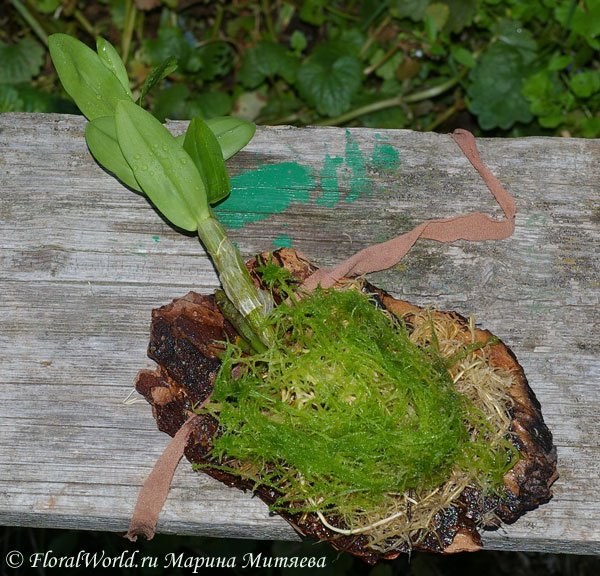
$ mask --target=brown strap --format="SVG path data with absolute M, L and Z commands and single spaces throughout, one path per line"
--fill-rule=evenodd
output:
M 324 288 L 330 287 L 341 278 L 361 275 L 390 268 L 399 262 L 419 238 L 431 239 L 441 242 L 453 242 L 460 239 L 475 241 L 505 239 L 513 233 L 516 210 L 514 199 L 503 187 L 498 180 L 484 165 L 479 155 L 473 135 L 466 130 L 458 129 L 451 135 L 470 162 L 479 173 L 503 210 L 507 220 L 496 221 L 481 213 L 475 213 L 451 218 L 432 220 L 421 224 L 410 232 L 385 242 L 364 249 L 332 269 L 321 268 L 305 280 L 303 287 L 311 291 L 320 284 Z
M 138 498 L 128 531 L 125 537 L 134 543 L 139 535 L 143 535 L 150 541 L 154 536 L 159 515 L 165 503 L 176 468 L 183 455 L 186 445 L 191 434 L 198 416 L 194 414 L 185 422 L 172 439 L 165 450 L 159 458 L 150 474 L 139 492 Z

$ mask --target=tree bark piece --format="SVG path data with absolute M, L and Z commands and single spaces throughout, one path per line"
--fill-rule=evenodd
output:
M 508 347 L 501 342 L 491 347 L 489 363 L 512 373 L 513 383 L 509 391 L 512 401 L 513 443 L 520 453 L 519 462 L 504 476 L 505 493 L 503 497 L 483 497 L 476 489 L 466 488 L 457 503 L 435 516 L 430 531 L 413 549 L 449 553 L 478 550 L 482 545 L 477 526 L 496 527 L 495 522 L 485 525 L 491 509 L 505 522 L 513 522 L 525 512 L 550 499 L 552 495 L 550 487 L 556 479 L 556 453 L 551 434 L 544 422 L 539 404 L 525 377 L 523 370 Z M 220 314 L 212 297 L 191 293 L 153 312 L 149 355 L 160 364 L 156 371 L 141 370 L 136 380 L 136 388 L 152 406 L 159 429 L 173 436 L 192 413 L 191 408 L 203 402 L 209 396 L 219 363 L 217 356 L 223 345 L 217 343 L 234 337 L 233 328 Z M 388 553 L 378 553 L 368 548 L 366 535 L 341 535 L 327 528 L 315 514 L 296 514 L 280 511 L 281 515 L 302 535 L 330 542 L 335 548 L 357 555 L 372 563 L 381 558 L 393 558 L 412 549 L 405 545 Z M 204 414 L 198 417 L 185 450 L 186 457 L 194 464 L 206 464 L 214 435 L 218 433 L 219 423 L 212 416 Z M 300 283 L 316 269 L 306 258 L 289 249 L 284 248 L 272 254 L 262 253 L 261 262 L 271 257 L 275 263 L 288 269 Z M 263 486 L 256 487 L 252 481 L 219 470 L 203 469 L 205 473 L 228 485 L 244 490 L 251 490 L 267 504 L 273 504 L 280 494 Z M 369 291 L 377 295 L 383 306 L 405 320 L 409 326 L 420 308 L 392 297 L 384 291 L 369 286 Z M 459 326 L 459 338 L 469 343 L 471 334 L 467 320 L 455 312 L 437 312 L 433 315 L 446 315 Z M 488 330 L 475 329 L 475 341 L 486 341 L 493 336 Z M 248 265 L 256 284 L 260 282 L 255 270 L 257 259 L 252 259 Z

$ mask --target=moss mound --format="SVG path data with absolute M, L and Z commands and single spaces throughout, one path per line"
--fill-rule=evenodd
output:
M 473 483 L 487 491 L 500 489 L 503 476 L 516 460 L 509 442 L 501 437 L 489 442 L 499 432 L 490 428 L 485 412 L 467 395 L 457 391 L 449 369 L 484 345 L 478 343 L 443 357 L 433 324 L 421 346 L 412 342 L 405 324 L 375 306 L 369 296 L 354 289 L 335 291 L 318 290 L 297 302 L 279 305 L 268 318 L 277 333 L 278 344 L 264 352 L 248 356 L 231 344 L 215 383 L 212 401 L 204 407 L 218 418 L 222 434 L 215 438 L 211 466 L 252 478 L 259 485 L 271 486 L 282 495 L 274 505 L 299 512 L 317 512 L 320 517 L 338 518 L 346 529 L 389 515 L 399 499 L 437 490 L 460 470 L 463 484 Z

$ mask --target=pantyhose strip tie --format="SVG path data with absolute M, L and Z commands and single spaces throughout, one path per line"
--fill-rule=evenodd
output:
M 137 535 L 143 535 L 150 541 L 154 536 L 159 514 L 165 503 L 176 468 L 183 455 L 186 445 L 194 427 L 197 415 L 193 414 L 181 427 L 157 461 L 153 469 L 142 487 L 139 494 L 128 532 L 125 537 L 133 542 L 137 541 Z
M 467 158 L 479 173 L 503 210 L 507 220 L 497 221 L 482 213 L 478 213 L 424 222 L 409 232 L 385 242 L 364 249 L 332 269 L 320 268 L 304 282 L 303 287 L 311 291 L 320 284 L 324 288 L 330 287 L 343 277 L 353 277 L 387 269 L 397 264 L 406 254 L 420 237 L 447 243 L 462 239 L 472 241 L 499 240 L 509 237 L 514 231 L 516 208 L 514 200 L 497 179 L 484 165 L 480 157 L 472 133 L 462 129 L 458 129 L 451 135 Z
M 498 180 L 484 165 L 479 155 L 473 134 L 465 130 L 457 128 L 451 136 L 478 172 L 504 212 L 506 219 L 497 221 L 481 213 L 474 213 L 455 217 L 424 222 L 409 232 L 388 241 L 364 249 L 332 269 L 321 268 L 305 280 L 303 287 L 309 290 L 315 289 L 319 284 L 324 288 L 330 287 L 343 277 L 353 277 L 390 268 L 401 260 L 420 237 L 446 243 L 462 239 L 470 241 L 501 240 L 508 237 L 514 232 L 516 209 L 515 201 Z M 194 427 L 197 416 L 193 415 L 184 424 L 173 438 L 157 462 L 140 491 L 129 529 L 125 537 L 135 542 L 138 535 L 143 535 L 149 540 L 153 538 L 159 514 L 166 500 L 173 476 Z

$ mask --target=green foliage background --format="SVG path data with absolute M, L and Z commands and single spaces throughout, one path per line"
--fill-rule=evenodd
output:
M 167 62 L 163 69 L 171 71 L 158 89 L 146 97 L 153 113 L 161 120 L 234 114 L 263 124 L 328 125 L 450 131 L 457 125 L 488 136 L 553 135 L 600 137 L 600 0 L 352 0 L 340 3 L 327 0 L 238 1 L 180 0 L 0 0 L 0 111 L 79 113 L 60 86 L 48 54 L 47 39 L 52 32 L 69 32 L 94 47 L 96 35 L 105 37 L 116 46 L 127 63 L 134 95 L 137 99 L 149 70 L 176 57 L 177 69 Z M 345 555 L 339 556 L 327 545 L 238 541 L 234 550 L 276 555 L 328 556 L 328 568 L 319 574 L 422 575 L 481 574 L 519 576 L 525 574 L 596 574 L 599 560 L 591 557 L 488 552 L 448 557 L 417 554 L 371 568 Z M 162 536 L 134 547 L 115 534 L 9 528 L 0 531 L 2 550 L 21 549 L 25 554 L 52 549 L 59 555 L 100 549 L 114 554 L 139 547 L 144 554 L 179 553 L 219 556 L 232 554 L 230 541 Z M 259 573 L 280 573 L 269 568 Z
M 92 45 L 99 34 L 115 44 L 127 63 L 135 96 L 151 68 L 174 56 L 179 64 L 149 99 L 150 108 L 158 118 L 187 119 L 195 115 L 205 118 L 227 114 L 238 115 L 261 124 L 328 125 L 449 131 L 458 125 L 486 135 L 513 136 L 533 134 L 596 137 L 600 136 L 600 0 L 356 0 L 342 3 L 325 0 L 244 1 L 172 0 L 102 0 L 93 3 L 74 0 L 5 0 L 0 25 L 0 111 L 77 112 L 61 90 L 47 53 L 47 36 L 53 32 L 67 32 Z

